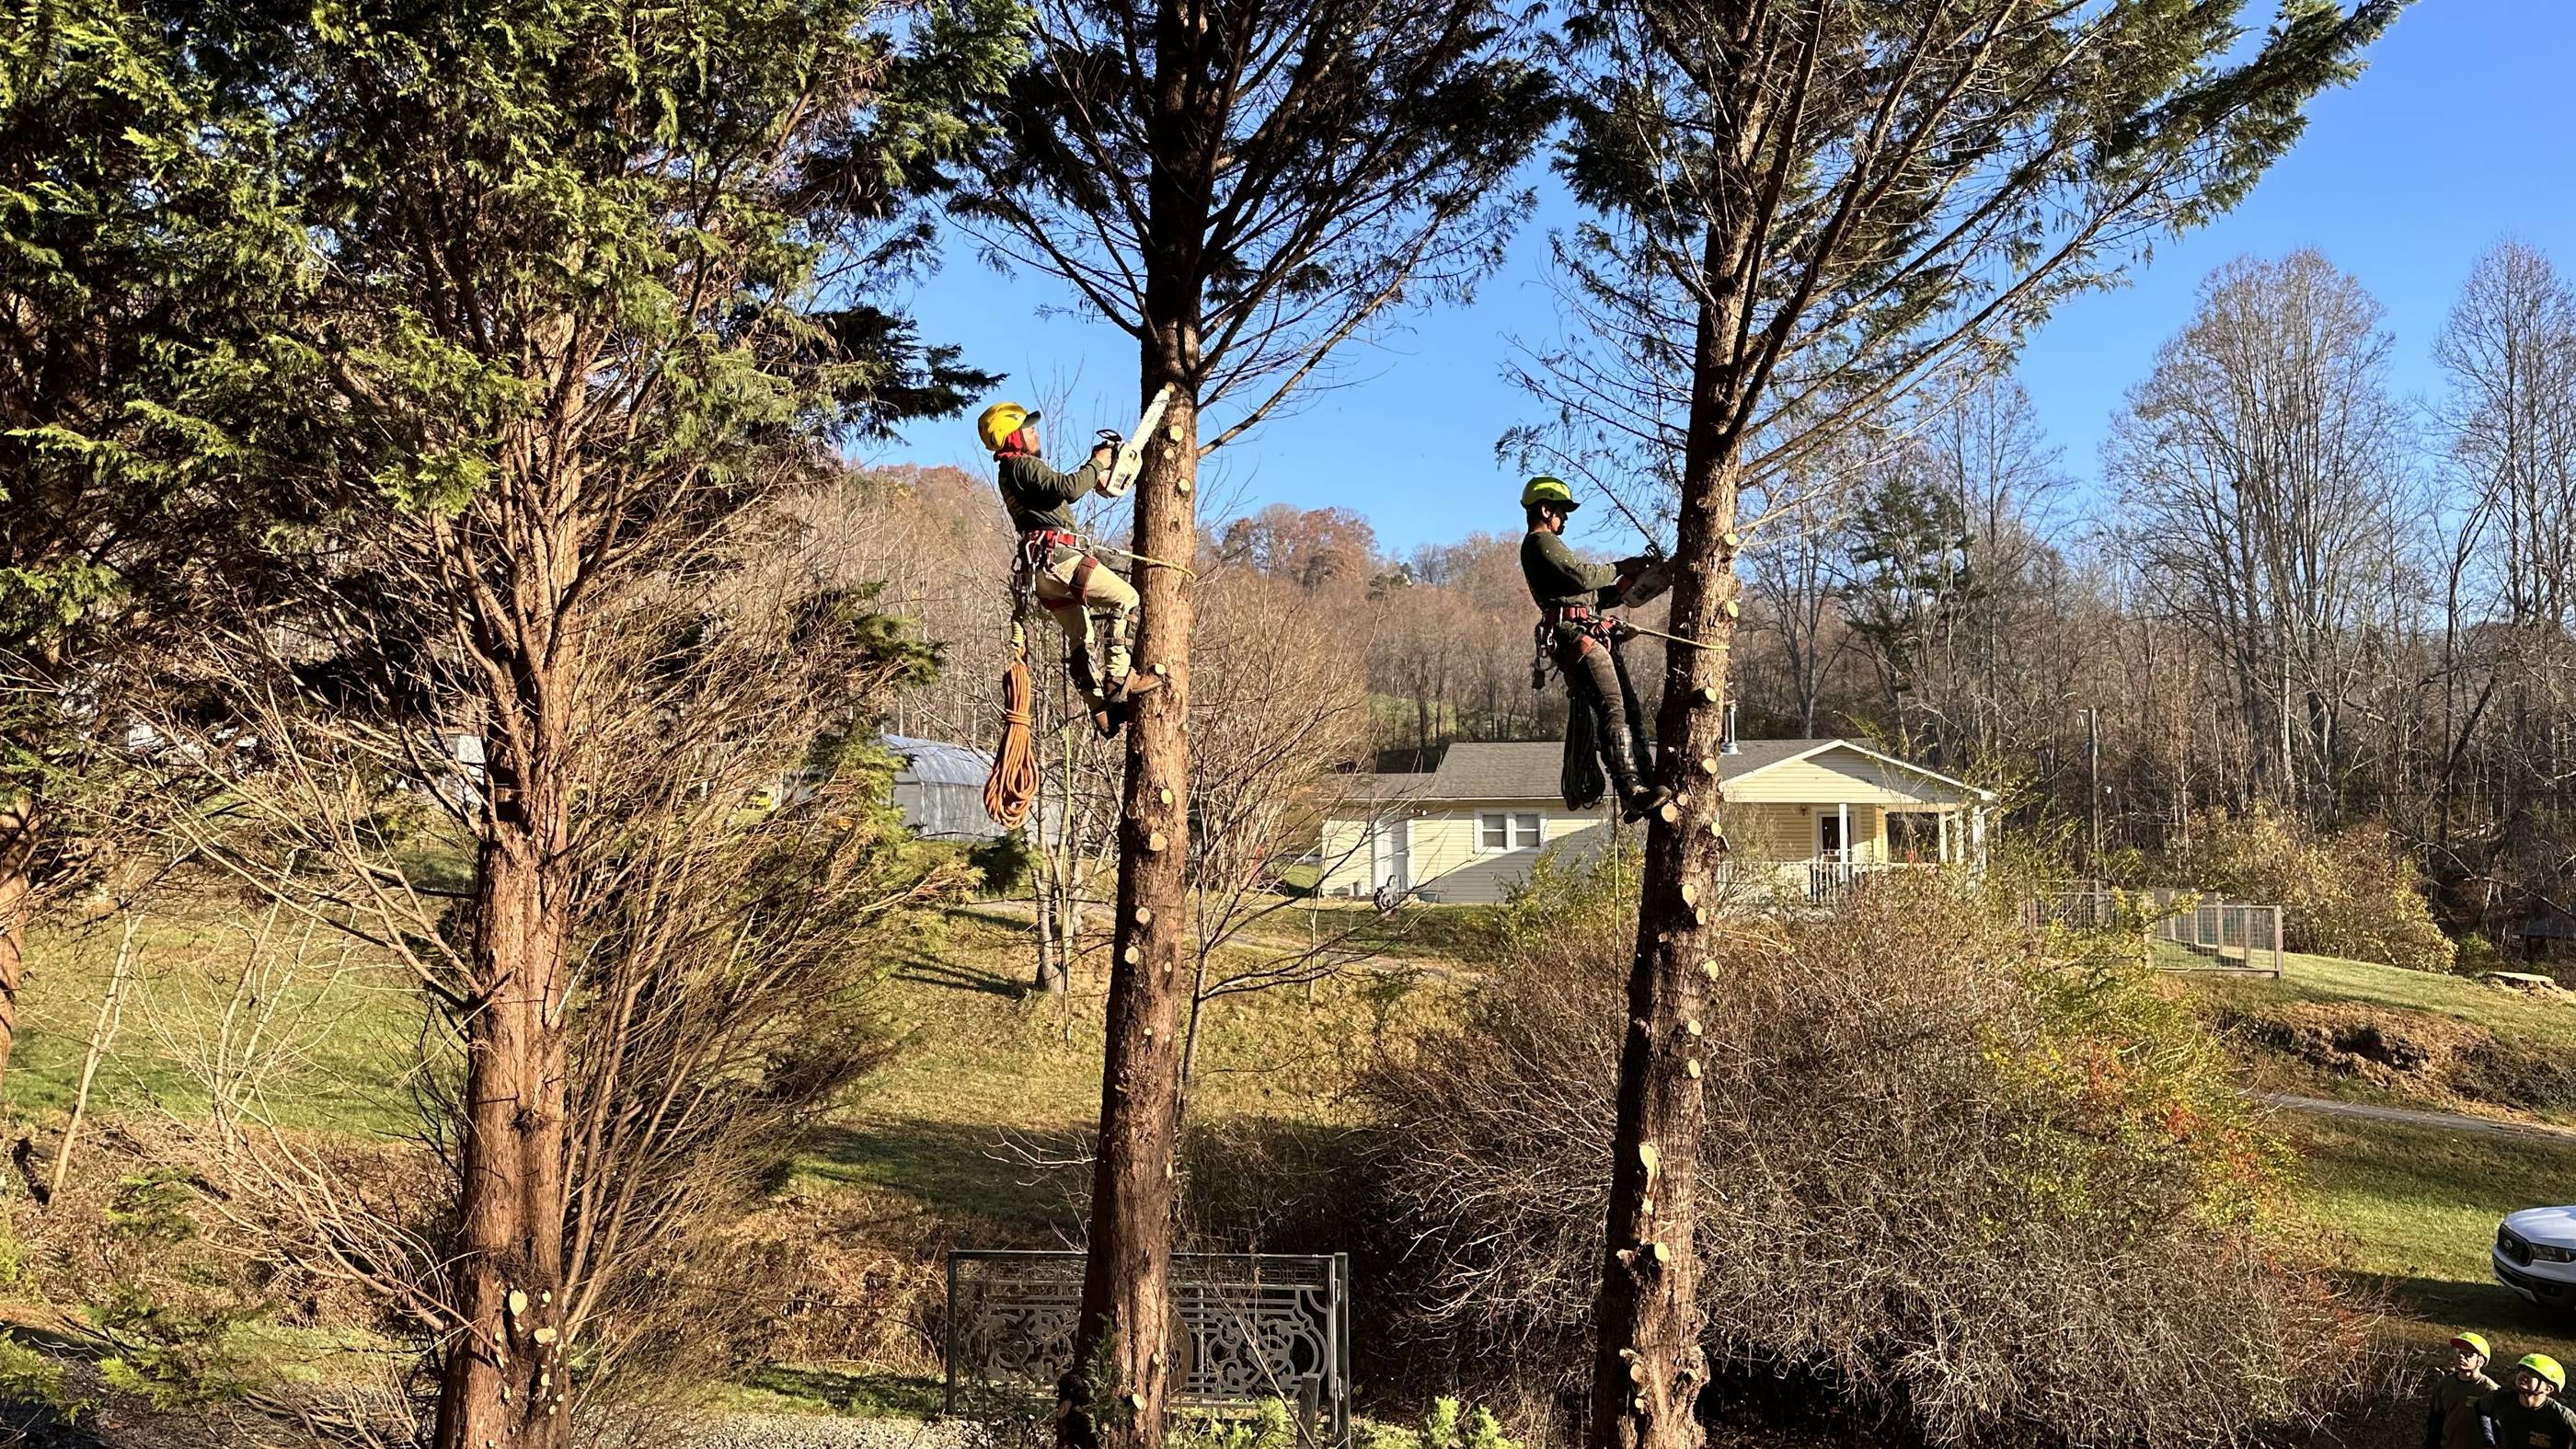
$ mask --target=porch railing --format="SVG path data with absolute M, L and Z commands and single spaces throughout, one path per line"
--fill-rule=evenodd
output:
M 2285 963 L 2283 912 L 2280 906 L 2223 900 L 2211 895 L 2171 888 L 2128 890 L 2099 887 L 2036 896 L 2025 905 L 2025 918 L 2035 924 L 2059 925 L 2082 930 L 2106 930 L 2124 925 L 2142 930 L 2155 963 L 2166 970 L 2245 972 L 2282 976 Z

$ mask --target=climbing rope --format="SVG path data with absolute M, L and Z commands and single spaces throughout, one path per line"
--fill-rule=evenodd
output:
M 1584 811 L 1597 806 L 1606 792 L 1607 784 L 1598 751 L 1597 729 L 1590 709 L 1580 699 L 1571 699 L 1564 744 L 1560 778 L 1561 797 L 1569 809 Z
M 1033 688 L 1028 663 L 1024 628 L 1013 625 L 1013 659 L 1002 677 L 1003 732 L 983 795 L 988 816 L 1005 830 L 1016 830 L 1026 821 L 1034 805 L 1040 781 L 1033 734 Z
M 1619 627 L 1629 632 L 1663 639 L 1704 650 L 1715 650 L 1715 645 L 1630 623 L 1623 619 L 1619 621 Z
M 1106 544 L 1094 544 L 1097 551 L 1110 553 L 1148 565 L 1175 570 L 1194 582 L 1199 578 L 1190 567 Z

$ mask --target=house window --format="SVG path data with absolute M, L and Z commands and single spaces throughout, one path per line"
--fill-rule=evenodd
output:
M 1478 847 L 1482 852 L 1495 853 L 1523 849 L 1536 849 L 1542 842 L 1542 814 L 1534 812 L 1486 812 L 1478 815 Z
M 1940 859 L 1940 816 L 1934 811 L 1892 811 L 1886 817 L 1889 856 L 1892 860 L 1930 863 Z

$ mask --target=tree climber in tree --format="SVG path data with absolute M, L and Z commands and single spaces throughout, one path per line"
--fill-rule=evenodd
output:
M 1634 632 L 1603 609 L 1648 601 L 1669 584 L 1669 567 L 1648 555 L 1626 558 L 1611 564 L 1585 563 L 1561 538 L 1576 503 L 1564 481 L 1544 475 L 1530 478 L 1521 495 L 1528 527 L 1521 549 L 1522 570 L 1542 617 L 1537 629 L 1537 649 L 1564 677 L 1575 716 L 1569 728 L 1578 735 L 1587 723 L 1627 820 L 1638 820 L 1670 803 L 1670 792 L 1648 783 L 1653 772 L 1642 710 L 1620 650 Z M 1568 804 L 1581 808 L 1598 795 L 1597 775 L 1589 792 L 1578 792 L 1571 779 L 1576 761 L 1569 759 Z
M 1115 446 L 1107 440 L 1095 445 L 1087 462 L 1069 474 L 1050 468 L 1039 455 L 1038 412 L 1003 401 L 985 409 L 976 422 L 980 439 L 997 460 L 999 488 L 1019 540 L 1013 575 L 1014 597 L 1023 608 L 1031 600 L 1047 612 L 1069 641 L 1071 674 L 1101 732 L 1111 734 L 1125 718 L 1124 703 L 1159 686 L 1159 678 L 1131 676 L 1130 636 L 1138 591 L 1083 546 L 1071 509 L 1073 501 L 1092 491 L 1108 495 Z M 1105 670 L 1094 669 L 1095 613 L 1105 638 Z

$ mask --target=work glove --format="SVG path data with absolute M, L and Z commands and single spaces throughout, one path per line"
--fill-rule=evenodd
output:
M 1631 606 L 1647 603 L 1670 589 L 1675 570 L 1668 560 L 1652 559 L 1644 562 L 1642 568 L 1631 575 L 1622 596 L 1622 603 Z M 1623 574 L 1629 573 L 1624 567 Z

